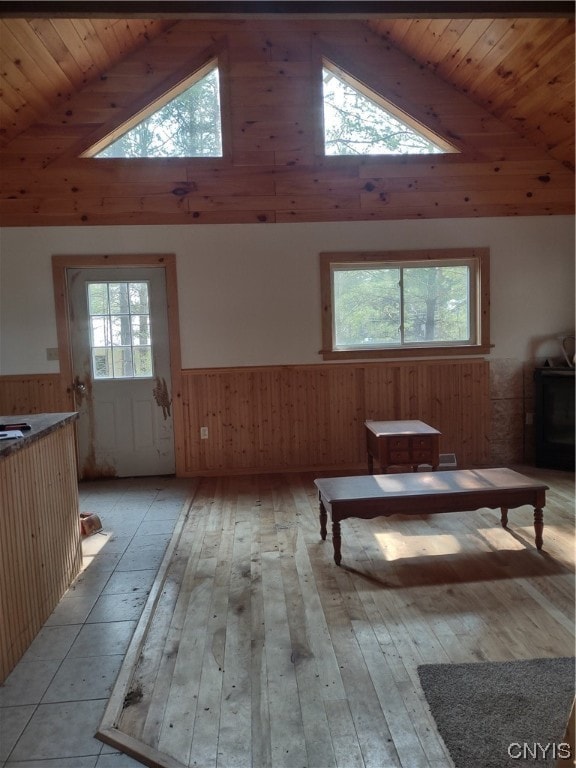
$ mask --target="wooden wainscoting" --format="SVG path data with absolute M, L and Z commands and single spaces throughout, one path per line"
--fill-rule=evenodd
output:
M 366 466 L 364 420 L 420 419 L 442 431 L 440 452 L 455 453 L 459 467 L 483 465 L 491 462 L 491 414 L 489 362 L 476 357 L 470 360 L 454 360 L 249 367 L 213 369 L 187 369 L 182 372 L 182 419 L 175 426 L 176 450 L 182 457 L 178 473 L 183 476 L 236 473 L 362 468 Z M 0 376 L 0 413 L 19 414 L 69 411 L 75 409 L 63 378 L 57 374 Z M 208 439 L 200 439 L 200 427 L 208 427 Z
M 366 466 L 364 420 L 420 419 L 442 431 L 440 451 L 455 453 L 460 467 L 487 464 L 490 454 L 490 418 L 489 363 L 482 359 L 445 361 L 347 364 L 184 370 L 182 379 L 183 439 L 184 473 L 189 476 L 228 473 L 244 473 L 272 471 L 362 468 Z M 208 428 L 208 438 L 201 439 L 201 427 Z
M 18 415 L 44 413 L 71 412 L 74 408 L 72 393 L 67 387 L 60 374 L 33 374 L 29 375 L 16 375 L 0 376 L 0 413 L 7 415 Z

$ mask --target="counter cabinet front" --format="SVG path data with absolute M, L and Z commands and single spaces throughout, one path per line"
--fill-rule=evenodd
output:
M 26 650 L 80 570 L 82 561 L 74 423 L 77 413 L 0 416 L 0 423 L 27 422 L 31 427 L 21 438 L 0 441 L 0 683 L 4 681 Z

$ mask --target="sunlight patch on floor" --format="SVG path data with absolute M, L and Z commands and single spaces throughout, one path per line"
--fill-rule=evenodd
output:
M 508 530 L 503 528 L 497 522 L 493 527 L 489 527 L 478 529 L 477 537 L 488 544 L 491 548 L 511 550 L 525 550 L 528 542 L 534 544 L 534 531 L 533 527 L 519 527 L 509 522 Z
M 423 554 L 455 554 L 462 551 L 461 544 L 456 536 L 449 534 L 440 534 L 415 536 L 411 535 L 406 536 L 398 532 L 383 532 L 373 534 L 380 548 L 388 561 L 407 558 Z
M 110 540 L 112 536 L 112 533 L 98 532 L 90 536 L 82 539 L 82 548 L 83 556 L 81 572 L 85 571 L 91 564 L 97 556 Z

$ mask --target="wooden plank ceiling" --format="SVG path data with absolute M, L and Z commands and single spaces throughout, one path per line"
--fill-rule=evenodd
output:
M 0 164 L 0 224 L 5 226 L 100 223 L 193 223 L 350 220 L 452 216 L 563 214 L 574 211 L 574 19 L 565 17 L 304 19 L 154 18 L 45 17 L 21 18 L 10 15 L 0 19 Z M 230 149 L 223 160 L 177 160 L 151 161 L 100 161 L 78 158 L 78 148 L 145 99 L 146 92 L 161 88 L 170 76 L 216 43 L 225 66 L 228 92 L 223 100 Z M 394 100 L 443 134 L 459 136 L 461 154 L 438 158 L 324 158 L 318 150 L 313 70 L 318 52 L 333 55 L 378 92 L 392 94 Z

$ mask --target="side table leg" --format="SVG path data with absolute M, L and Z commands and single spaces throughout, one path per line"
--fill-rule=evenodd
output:
M 326 540 L 327 532 L 327 513 L 323 503 L 321 497 L 319 497 L 319 507 L 320 531 L 322 540 Z
M 334 560 L 336 565 L 340 565 L 341 561 L 341 529 L 339 521 L 333 521 L 332 526 L 333 545 L 334 551 Z
M 535 542 L 538 550 L 541 550 L 543 546 L 543 512 L 542 508 L 535 508 L 534 515 Z
M 372 455 L 369 451 L 367 454 L 368 472 L 368 474 L 373 474 L 373 468 L 374 470 L 373 463 L 373 457 Z
M 508 509 L 502 506 L 501 511 L 501 524 L 504 529 L 508 526 Z

